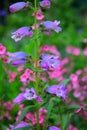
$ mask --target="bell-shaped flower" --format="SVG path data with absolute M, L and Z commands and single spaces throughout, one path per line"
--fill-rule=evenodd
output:
M 29 2 L 17 2 L 15 3 L 11 5 L 10 5 L 9 9 L 11 13 L 13 13 L 17 11 L 25 9 L 29 6 L 28 3 Z
M 50 0 L 43 0 L 40 2 L 40 6 L 44 8 L 45 9 L 49 8 L 51 4 Z
M 13 101 L 14 104 L 19 104 L 25 100 L 24 95 L 23 97 L 24 93 L 20 93 Z
M 64 100 L 66 98 L 67 90 L 63 84 L 59 85 L 56 85 L 50 86 L 44 91 L 49 93 L 52 94 L 53 94 L 59 97 L 62 97 Z
M 27 127 L 29 126 L 29 124 L 23 121 L 21 121 L 18 125 L 14 126 L 15 125 L 10 125 L 11 130 L 16 130 L 17 128 L 21 128 L 24 127 L 22 128 Z
M 26 90 L 23 96 L 24 96 L 25 99 L 28 100 L 36 99 L 37 97 L 36 93 L 34 88 L 29 88 L 31 89 L 26 88 Z
M 53 55 L 47 54 L 43 54 L 41 57 L 40 65 L 42 69 L 47 70 L 53 70 L 57 68 L 61 63 L 59 59 L 58 58 L 60 57 Z
M 54 22 L 50 21 L 45 21 L 42 23 L 46 30 L 53 30 L 58 33 L 59 32 L 63 29 L 57 25 L 61 24 L 60 23 L 60 21 L 55 20 Z
M 20 93 L 14 100 L 13 103 L 15 104 L 19 104 L 25 100 L 30 100 L 35 99 L 39 102 L 37 99 L 37 97 L 38 97 L 34 88 L 26 88 L 25 92 Z
M 11 38 L 15 40 L 15 42 L 19 41 L 25 36 L 31 37 L 33 34 L 33 33 L 30 29 L 29 27 L 25 26 L 20 28 L 19 29 L 12 33 L 12 34 Z
M 61 129 L 55 126 L 51 126 L 50 125 L 49 130 L 59 130 Z
M 11 58 L 8 59 L 8 63 L 12 62 L 12 66 L 16 66 L 21 65 L 27 62 L 27 59 L 25 59 L 29 56 L 25 53 L 23 52 L 18 52 L 12 53 L 8 52 L 7 55 Z

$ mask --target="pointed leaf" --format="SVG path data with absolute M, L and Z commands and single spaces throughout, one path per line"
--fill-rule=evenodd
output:
M 19 124 L 22 120 L 28 111 L 29 112 L 33 110 L 36 110 L 37 108 L 37 106 L 35 105 L 31 106 L 28 106 L 23 109 L 20 116 L 19 117 L 18 121 L 14 124 L 16 125 Z

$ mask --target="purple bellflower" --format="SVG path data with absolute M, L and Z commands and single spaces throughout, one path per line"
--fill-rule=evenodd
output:
M 36 99 L 37 100 L 38 95 L 37 97 L 36 92 L 34 88 L 26 88 L 25 92 L 20 93 L 14 100 L 14 102 L 13 100 L 14 104 L 19 104 L 25 100 L 29 100 Z
M 29 6 L 27 2 L 17 2 L 15 3 L 11 5 L 10 5 L 9 9 L 11 13 L 13 13 L 20 10 L 25 9 Z
M 41 24 L 43 24 L 44 27 L 45 25 L 45 29 L 48 30 L 53 30 L 58 33 L 59 32 L 62 30 L 61 27 L 57 26 L 60 24 L 60 21 L 55 20 L 54 22 L 50 21 L 45 21 Z
M 26 58 L 27 58 L 28 55 L 27 54 L 23 52 L 20 52 L 12 53 L 9 52 L 7 53 L 10 58 L 8 59 L 8 63 L 12 62 L 12 66 L 16 66 L 21 65 L 27 62 Z
M 50 125 L 49 130 L 59 130 L 61 129 L 55 126 L 51 126 Z
M 20 28 L 19 29 L 12 33 L 12 34 L 11 38 L 15 40 L 15 42 L 19 41 L 25 36 L 31 37 L 33 34 L 33 33 L 30 29 L 29 27 L 25 26 Z
M 13 103 L 15 104 L 19 104 L 25 100 L 24 95 L 23 97 L 24 93 L 20 93 L 14 100 Z
M 49 8 L 51 4 L 52 3 L 48 0 L 43 0 L 40 2 L 40 6 L 44 8 L 45 9 Z
M 29 88 L 31 89 L 26 88 L 26 90 L 23 96 L 24 96 L 25 99 L 28 100 L 36 99 L 37 97 L 36 93 L 34 88 Z
M 64 100 L 66 97 L 67 91 L 64 85 L 62 83 L 61 85 L 57 85 L 49 86 L 45 91 L 51 94 L 53 94 L 59 97 L 62 97 Z
M 41 56 L 41 60 L 40 65 L 42 69 L 46 70 L 50 70 L 51 69 L 52 70 L 57 68 L 61 63 L 59 59 L 58 58 L 60 57 L 53 55 L 48 54 L 44 54 Z
M 29 126 L 28 123 L 27 123 L 23 121 L 21 121 L 17 126 L 11 125 L 10 126 L 11 130 L 16 130 L 17 128 L 21 128 L 24 127 L 22 128 L 27 127 Z

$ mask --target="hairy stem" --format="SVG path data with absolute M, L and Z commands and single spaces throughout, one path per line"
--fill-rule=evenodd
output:
M 38 1 L 34 0 L 34 16 L 35 14 L 34 23 L 34 36 L 35 42 L 34 46 L 35 44 L 34 48 L 35 60 L 35 67 L 37 70 L 38 66 L 38 48 L 37 50 L 38 42 L 38 36 L 36 24 L 37 24 L 36 16 L 37 6 L 37 2 Z M 35 82 L 36 93 L 39 94 L 39 93 L 38 89 L 39 91 L 38 86 L 38 72 L 35 73 L 36 84 Z M 39 108 L 36 112 L 37 124 L 37 130 L 40 130 L 39 117 Z M 38 102 L 37 105 L 39 105 Z

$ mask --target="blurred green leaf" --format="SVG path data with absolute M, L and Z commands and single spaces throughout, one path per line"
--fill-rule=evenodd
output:
M 71 118 L 73 114 L 71 113 L 67 114 L 63 114 L 62 116 L 62 119 L 63 123 L 62 121 L 63 126 L 63 130 L 66 130 L 70 122 Z
M 70 80 L 69 78 L 67 79 L 66 79 L 59 84 L 64 84 L 65 87 Z
M 23 109 L 20 116 L 19 117 L 18 121 L 14 124 L 16 125 L 19 124 L 22 120 L 26 114 L 26 113 L 34 110 L 34 112 L 37 108 L 37 105 L 30 105 L 32 106 L 28 106 Z

